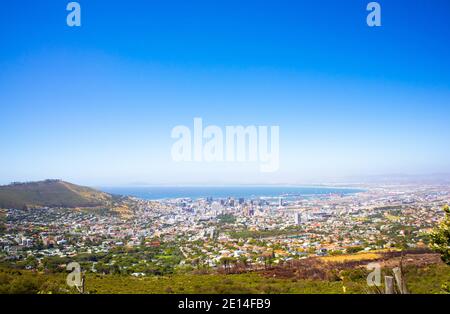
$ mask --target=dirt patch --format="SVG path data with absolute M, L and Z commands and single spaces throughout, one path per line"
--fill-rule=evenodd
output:
M 330 280 L 339 280 L 343 271 L 348 271 L 357 270 L 362 277 L 367 272 L 366 267 L 369 263 L 379 262 L 383 268 L 392 268 L 400 266 L 400 261 L 404 267 L 414 266 L 419 268 L 435 264 L 442 264 L 439 254 L 415 252 L 414 253 L 388 252 L 380 255 L 380 258 L 372 260 L 364 260 L 362 261 L 354 260 L 339 262 L 325 262 L 319 258 L 310 258 L 299 260 L 295 260 L 260 271 L 261 274 L 267 277 L 286 279 L 290 278 L 295 279 Z
M 404 267 L 410 266 L 423 267 L 430 265 L 435 264 L 441 264 L 443 263 L 441 259 L 439 254 L 431 253 L 428 254 L 407 254 L 403 256 L 403 260 L 401 257 L 396 257 L 385 260 L 381 262 L 382 267 L 392 268 L 393 267 L 397 267 L 400 263 L 401 259 Z

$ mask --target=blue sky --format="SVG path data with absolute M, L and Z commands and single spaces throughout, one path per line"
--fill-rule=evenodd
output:
M 317 182 L 338 178 L 390 174 L 420 174 L 450 172 L 450 4 L 447 0 L 379 1 L 382 7 L 382 28 L 369 28 L 366 24 L 366 1 L 356 0 L 276 1 L 79 1 L 82 9 L 82 28 L 69 28 L 66 24 L 66 0 L 34 2 L 5 0 L 0 9 L 0 161 L 0 183 L 56 178 L 92 185 L 117 185 L 138 183 L 161 184 L 235 184 L 246 183 L 271 184 Z M 192 125 L 194 117 L 202 117 L 205 125 L 280 125 L 280 170 L 275 173 L 260 173 L 255 163 L 174 163 L 171 158 L 171 129 L 177 125 Z

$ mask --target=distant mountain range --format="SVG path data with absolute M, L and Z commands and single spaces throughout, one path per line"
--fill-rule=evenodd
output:
M 18 208 L 51 207 L 82 208 L 89 208 L 94 207 L 109 206 L 115 198 L 113 195 L 106 193 L 87 187 L 80 186 L 59 180 L 45 180 L 45 181 L 21 183 L 13 183 L 9 185 L 0 186 L 0 208 Z

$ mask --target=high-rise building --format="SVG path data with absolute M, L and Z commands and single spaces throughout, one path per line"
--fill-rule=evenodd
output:
M 282 207 L 283 205 L 283 200 L 280 196 L 279 201 L 279 207 Z
M 294 215 L 294 220 L 296 225 L 300 225 L 302 220 L 301 213 L 297 212 Z

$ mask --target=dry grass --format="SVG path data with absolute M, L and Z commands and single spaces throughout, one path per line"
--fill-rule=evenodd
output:
M 383 255 L 379 253 L 375 252 L 362 252 L 364 253 L 359 253 L 348 255 L 343 255 L 329 256 L 321 257 L 320 259 L 325 262 L 335 263 L 339 263 L 355 261 L 359 261 L 374 260 L 382 258 Z

